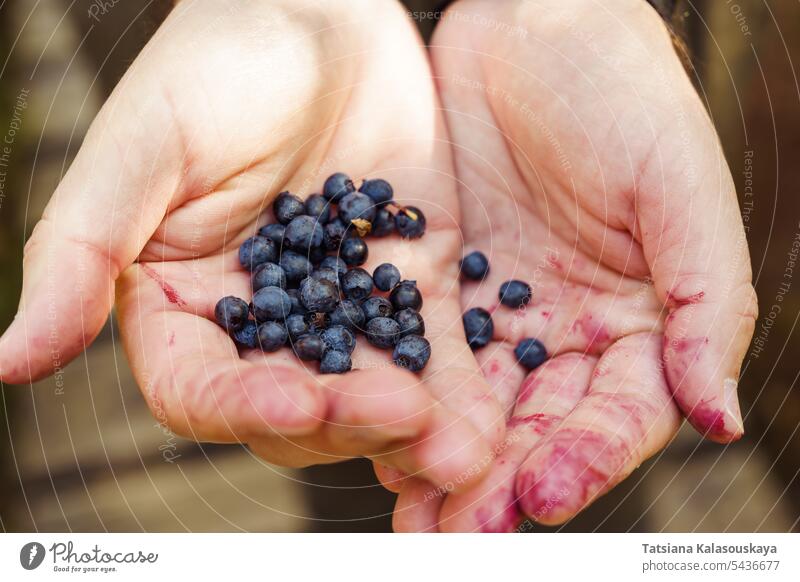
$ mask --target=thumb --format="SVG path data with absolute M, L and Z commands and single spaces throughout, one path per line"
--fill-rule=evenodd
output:
M 152 132 L 151 127 L 169 128 L 169 108 L 162 106 L 152 94 L 144 91 L 146 83 L 132 82 L 126 77 L 94 121 L 78 154 L 47 206 L 25 247 L 22 295 L 17 315 L 0 340 L 0 381 L 11 383 L 23 383 L 35 381 L 64 366 L 90 344 L 103 327 L 113 303 L 115 280 L 122 270 L 133 262 L 164 216 L 175 181 L 164 169 L 167 151 L 176 151 L 170 143 L 152 143 L 159 134 L 170 141 L 169 132 Z
M 744 431 L 737 392 L 740 368 L 754 330 L 758 303 L 752 286 L 749 252 L 732 178 L 713 127 L 695 96 L 690 104 L 687 119 L 691 138 L 680 141 L 681 160 L 691 160 L 693 168 L 676 176 L 650 175 L 642 185 L 638 217 L 645 255 L 652 271 L 656 290 L 669 309 L 663 346 L 663 360 L 667 379 L 677 403 L 691 424 L 704 436 L 718 442 L 730 442 L 739 438 Z

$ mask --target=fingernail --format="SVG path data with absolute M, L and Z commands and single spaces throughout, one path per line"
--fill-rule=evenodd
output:
M 744 432 L 743 420 L 741 414 L 738 396 L 738 381 L 733 378 L 726 378 L 723 383 L 725 406 L 725 412 L 727 417 L 738 429 L 739 434 Z

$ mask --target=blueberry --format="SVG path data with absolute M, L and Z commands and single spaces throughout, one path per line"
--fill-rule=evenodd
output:
M 338 288 L 334 284 L 327 280 L 309 277 L 304 279 L 300 286 L 300 298 L 302 303 L 309 311 L 323 313 L 328 313 L 334 310 L 339 301 L 339 293 Z
M 280 261 L 280 265 L 284 270 L 288 284 L 297 284 L 304 279 L 309 276 L 312 270 L 312 266 L 309 260 L 304 256 L 293 251 L 286 250 L 281 253 Z
M 330 314 L 322 312 L 307 312 L 304 316 L 309 328 L 310 333 L 317 335 L 329 327 L 330 323 Z
M 216 305 L 215 310 L 215 318 L 218 324 L 230 333 L 241 329 L 247 322 L 249 315 L 249 306 L 244 300 L 231 296 L 223 297 Z
M 258 348 L 258 325 L 253 321 L 251 320 L 246 322 L 244 326 L 240 329 L 235 331 L 232 336 L 236 343 L 243 347 L 253 349 Z
M 346 298 L 356 301 L 362 301 L 371 295 L 373 288 L 373 281 L 368 272 L 361 268 L 355 268 L 348 271 L 342 278 L 342 292 Z
M 252 306 L 253 314 L 257 322 L 262 322 L 270 320 L 282 320 L 291 313 L 292 303 L 288 294 L 282 288 L 274 287 L 265 287 L 259 290 L 253 295 Z
M 416 285 L 416 281 L 410 281 L 406 280 L 401 282 L 393 288 L 390 294 L 390 299 L 396 311 L 399 311 L 406 308 L 410 308 L 419 311 L 423 303 L 423 298 Z
M 288 337 L 287 329 L 281 324 L 273 321 L 268 321 L 260 325 L 257 332 L 258 342 L 263 352 L 275 352 L 286 344 Z
M 285 228 L 284 241 L 289 248 L 296 251 L 306 253 L 310 248 L 322 246 L 323 238 L 323 227 L 314 217 L 304 215 L 295 217 Z
M 280 224 L 287 225 L 296 217 L 304 214 L 305 210 L 304 202 L 300 198 L 286 191 L 279 194 L 273 203 L 273 213 Z
M 319 268 L 332 269 L 336 271 L 340 279 L 349 270 L 346 264 L 341 258 L 333 256 L 326 256 L 321 262 Z
M 291 314 L 305 315 L 307 311 L 300 298 L 300 293 L 298 289 L 290 289 L 286 290 L 287 294 L 290 298 L 292 306 L 291 310 Z
M 531 370 L 535 369 L 547 360 L 547 353 L 545 347 L 539 340 L 532 338 L 526 338 L 519 342 L 514 352 L 517 359 L 526 369 Z
M 464 257 L 461 262 L 461 273 L 465 278 L 473 280 L 481 280 L 485 278 L 489 271 L 489 262 L 485 255 L 479 251 L 474 251 Z
M 320 372 L 324 374 L 328 374 L 332 373 L 339 374 L 349 371 L 352 367 L 352 363 L 350 355 L 347 353 L 335 350 L 327 350 L 322 358 L 320 365 Z
M 364 313 L 361 307 L 356 302 L 346 299 L 341 301 L 334 311 L 330 315 L 330 321 L 331 325 L 341 325 L 353 329 L 359 330 L 363 329 L 365 321 Z
M 289 337 L 294 340 L 310 332 L 310 327 L 308 324 L 304 315 L 298 314 L 290 314 L 285 321 L 286 329 Z
M 337 203 L 346 195 L 356 190 L 355 187 L 349 176 L 343 173 L 335 173 L 327 178 L 324 184 L 323 191 L 323 196 L 332 203 Z
M 379 206 L 383 206 L 392 200 L 393 196 L 393 188 L 386 180 L 380 179 L 363 180 L 360 190 L 358 191 L 372 198 L 373 203 Z
M 368 257 L 368 248 L 366 243 L 362 238 L 354 236 L 343 240 L 339 251 L 339 255 L 346 264 L 350 266 L 358 266 L 364 264 Z
M 377 317 L 392 317 L 394 312 L 392 304 L 386 299 L 382 297 L 371 297 L 363 302 L 361 306 L 366 322 Z
M 305 214 L 314 218 L 322 225 L 328 222 L 330 215 L 330 203 L 322 196 L 318 194 L 313 194 L 305 201 Z
M 425 233 L 426 227 L 426 219 L 424 215 L 418 208 L 409 206 L 401 209 L 395 217 L 395 221 L 396 227 L 401 237 L 409 239 L 419 238 Z
M 268 224 L 260 228 L 258 232 L 259 235 L 267 238 L 273 241 L 273 242 L 279 250 L 283 242 L 283 238 L 285 229 L 285 226 L 279 223 L 275 223 L 271 224 Z
M 400 328 L 399 337 L 404 337 L 410 335 L 415 335 L 424 336 L 425 332 L 425 327 L 424 320 L 420 314 L 415 309 L 406 308 L 394 314 L 394 320 L 399 324 Z
M 431 345 L 425 338 L 415 335 L 409 335 L 399 340 L 396 345 L 393 352 L 393 359 L 395 364 L 399 367 L 407 369 L 413 372 L 417 372 L 423 369 L 427 364 L 431 355 Z
M 501 284 L 499 292 L 499 298 L 502 304 L 514 308 L 518 308 L 528 303 L 532 297 L 532 292 L 531 288 L 527 283 L 517 280 L 511 280 Z
M 399 324 L 391 318 L 385 317 L 377 317 L 367 322 L 365 335 L 368 341 L 374 346 L 385 349 L 392 347 L 395 343 L 400 330 Z
M 400 282 L 401 276 L 399 269 L 390 263 L 383 263 L 376 268 L 373 273 L 373 278 L 375 286 L 380 290 L 385 292 L 389 291 Z
M 307 258 L 312 265 L 313 266 L 318 266 L 321 262 L 327 256 L 327 252 L 323 246 L 311 247 L 307 254 Z
M 333 268 L 320 266 L 312 272 L 310 276 L 315 279 L 320 280 L 326 280 L 338 287 L 340 283 L 339 272 Z
M 328 251 L 338 250 L 342 242 L 346 237 L 348 233 L 348 227 L 338 216 L 330 221 L 324 226 L 323 233 L 323 240 L 324 246 Z
M 286 288 L 286 277 L 283 269 L 277 264 L 270 262 L 261 265 L 252 273 L 252 286 L 253 292 L 265 287 L 272 286 Z
M 372 199 L 368 196 L 359 192 L 353 192 L 343 197 L 339 202 L 338 213 L 339 218 L 347 225 L 358 219 L 365 220 L 370 223 L 374 220 L 376 213 L 376 206 Z
M 481 348 L 485 346 L 491 341 L 494 330 L 492 318 L 487 310 L 477 307 L 469 310 L 463 315 L 463 324 L 468 344 L 473 350 Z
M 312 334 L 308 334 L 300 337 L 292 343 L 292 348 L 299 359 L 306 361 L 317 361 L 321 359 L 325 348 L 324 343 L 319 336 Z
M 338 325 L 334 326 L 330 326 L 319 335 L 325 344 L 327 350 L 331 350 L 338 351 L 350 354 L 355 349 L 356 343 L 355 335 L 345 326 Z
M 275 262 L 278 257 L 278 249 L 274 243 L 269 239 L 265 237 L 257 235 L 246 240 L 241 246 L 239 250 L 239 260 L 242 266 L 246 269 L 252 271 L 261 264 L 268 262 Z
M 391 234 L 395 231 L 395 218 L 386 208 L 381 208 L 377 210 L 375 218 L 372 223 L 372 228 L 370 234 L 375 237 L 385 237 Z

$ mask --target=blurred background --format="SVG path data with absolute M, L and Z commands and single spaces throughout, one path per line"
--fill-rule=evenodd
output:
M 800 392 L 797 387 L 800 347 L 796 328 L 800 314 L 800 281 L 792 282 L 790 251 L 800 230 L 800 88 L 793 61 L 800 62 L 800 3 L 776 0 L 706 0 L 679 4 L 676 25 L 691 52 L 696 84 L 719 131 L 737 185 L 748 234 L 761 313 L 756 330 L 758 345 L 746 358 L 740 390 L 747 434 L 739 443 L 725 447 L 703 442 L 685 427 L 668 449 L 642 466 L 627 481 L 560 530 L 571 531 L 797 531 L 800 527 Z M 394 496 L 376 485 L 369 465 L 362 461 L 296 471 L 273 467 L 249 454 L 244 447 L 195 444 L 169 434 L 150 415 L 128 369 L 112 320 L 92 348 L 57 376 L 29 387 L 0 387 L 0 529 L 8 531 L 390 531 Z M 169 11 L 168 1 L 0 0 L 0 131 L 11 144 L 0 159 L 0 329 L 7 327 L 17 306 L 23 244 L 82 141 L 87 128 L 110 91 Z M 433 2 L 406 1 L 412 10 L 432 9 Z M 418 24 L 427 38 L 435 22 L 426 19 Z

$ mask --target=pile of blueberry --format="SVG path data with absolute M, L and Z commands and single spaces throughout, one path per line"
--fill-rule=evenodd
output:
M 216 320 L 241 347 L 273 352 L 288 345 L 302 361 L 319 361 L 321 373 L 343 373 L 352 369 L 351 355 L 356 345 L 357 334 L 362 333 L 370 344 L 383 349 L 392 349 L 394 364 L 415 372 L 425 368 L 431 353 L 430 343 L 424 338 L 425 326 L 420 310 L 424 299 L 414 281 L 402 280 L 398 268 L 389 263 L 380 264 L 371 274 L 362 268 L 368 257 L 367 236 L 384 237 L 396 232 L 403 238 L 412 239 L 422 237 L 426 227 L 425 215 L 417 208 L 400 206 L 393 202 L 393 187 L 383 179 L 364 180 L 357 192 L 352 180 L 344 173 L 335 173 L 326 180 L 322 194 L 314 194 L 305 201 L 287 191 L 279 194 L 272 206 L 277 223 L 267 224 L 240 246 L 239 262 L 251 275 L 253 296 L 250 304 L 239 298 L 230 296 L 219 300 L 215 310 Z M 376 289 L 386 295 L 372 294 Z
M 469 310 L 463 315 L 463 323 L 468 343 L 473 350 L 485 347 L 493 338 L 494 326 L 491 315 L 488 311 L 482 308 L 477 307 Z M 519 342 L 515 349 L 515 355 L 520 364 L 529 370 L 535 369 L 547 360 L 547 353 L 543 344 L 535 338 L 525 338 Z M 512 308 L 517 309 L 529 303 L 532 298 L 532 289 L 527 283 L 517 280 L 510 280 L 501 285 L 499 291 L 499 298 L 502 305 Z M 461 262 L 461 273 L 464 278 L 478 281 L 483 280 L 489 273 L 489 262 L 485 255 L 479 251 L 474 251 L 463 258 Z

